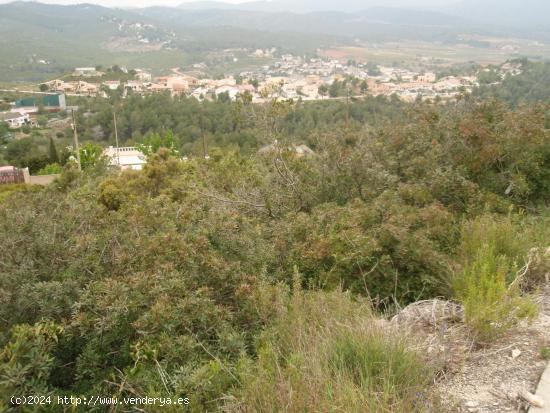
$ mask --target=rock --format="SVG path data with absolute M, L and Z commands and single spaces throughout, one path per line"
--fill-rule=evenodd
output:
M 517 359 L 521 354 L 521 351 L 520 350 L 516 348 L 517 349 L 513 349 L 511 355 L 513 359 Z
M 544 407 L 544 401 L 539 397 L 525 390 L 521 390 L 523 391 L 518 392 L 518 396 L 529 403 L 532 406 L 541 408 Z
M 475 408 L 479 406 L 479 402 L 475 401 L 469 401 L 465 403 L 465 407 L 469 408 Z

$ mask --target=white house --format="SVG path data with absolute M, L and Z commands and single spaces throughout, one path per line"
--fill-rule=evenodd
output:
M 8 124 L 10 128 L 18 128 L 26 124 L 29 124 L 31 119 L 28 113 L 12 112 L 4 112 L 0 114 L 0 121 L 4 121 Z
M 103 84 L 104 86 L 111 90 L 116 90 L 118 89 L 120 85 L 120 81 L 116 80 L 106 80 L 108 81 L 104 81 Z
M 113 166 L 117 166 L 124 170 L 130 169 L 135 170 L 142 170 L 143 165 L 147 163 L 145 156 L 142 152 L 138 151 L 135 147 L 121 147 L 117 148 L 110 146 L 104 150 L 104 154 L 109 160 L 109 165 Z
M 210 90 L 209 89 L 204 87 L 202 87 L 195 89 L 190 95 L 200 101 L 204 99 L 208 94 Z
M 136 78 L 141 81 L 148 82 L 152 81 L 152 77 L 151 73 L 141 69 L 135 69 L 136 74 Z
M 220 86 L 222 87 L 218 87 L 215 91 L 216 96 L 218 96 L 226 92 L 231 100 L 235 100 L 237 96 L 240 92 L 239 88 L 234 86 Z
M 134 81 L 130 80 L 125 83 L 125 89 L 134 91 L 135 92 L 139 92 L 143 91 L 144 87 L 144 85 L 143 83 L 139 81 Z
M 97 71 L 95 67 L 80 67 L 74 69 L 73 76 L 82 76 L 87 77 L 100 76 L 104 73 Z

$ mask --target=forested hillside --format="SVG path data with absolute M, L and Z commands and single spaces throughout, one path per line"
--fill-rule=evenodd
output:
M 219 52 L 229 48 L 268 48 L 277 47 L 286 52 L 301 54 L 315 51 L 318 47 L 335 43 L 338 36 L 279 30 L 267 31 L 259 25 L 237 24 L 241 17 L 222 16 L 220 20 L 215 20 L 216 13 L 188 14 L 177 16 L 180 10 L 170 8 L 135 10 L 109 8 L 89 4 L 69 5 L 65 6 L 32 2 L 15 2 L 0 5 L 0 82 L 28 81 L 33 82 L 49 79 L 67 73 L 76 67 L 119 64 L 130 68 L 145 67 L 156 72 L 166 71 L 171 68 L 204 61 L 209 54 Z M 263 15 L 262 22 L 270 17 Z M 172 19 L 172 14 L 179 18 Z
M 507 102 L 513 106 L 529 103 L 549 101 L 550 97 L 550 62 L 531 62 L 527 60 L 522 60 L 522 73 L 517 76 L 508 76 L 503 79 L 502 83 L 495 85 L 483 85 L 474 92 L 474 96 L 484 98 L 492 98 Z
M 263 105 L 222 102 L 199 103 L 159 96 L 114 101 L 119 115 L 121 139 L 160 146 L 142 171 L 113 172 L 98 158 L 79 173 L 69 161 L 58 181 L 45 188 L 3 187 L 0 196 L 0 410 L 19 411 L 8 402 L 11 394 L 25 394 L 189 397 L 188 411 L 262 412 L 319 412 L 346 405 L 346 411 L 441 412 L 432 384 L 445 367 L 437 358 L 415 351 L 405 336 L 381 328 L 375 317 L 393 314 L 400 305 L 440 296 L 463 305 L 466 324 L 479 345 L 489 342 L 522 319 L 533 317 L 537 308 L 528 295 L 544 280 L 544 270 L 532 265 L 519 281 L 517 275 L 532 249 L 550 245 L 550 105 L 536 102 L 513 108 L 501 101 L 465 99 L 452 105 L 410 104 L 379 98 L 354 103 L 324 102 L 308 105 L 273 102 Z M 95 139 L 111 139 L 112 107 L 91 104 L 80 113 L 83 136 L 93 139 L 92 126 L 102 127 Z M 202 136 L 208 136 L 210 159 L 200 158 Z M 303 157 L 293 149 L 306 142 L 314 152 Z M 79 407 L 76 411 L 106 411 L 104 407 Z M 161 411 L 181 411 L 181 407 L 169 406 Z M 145 411 L 159 411 L 156 406 L 142 406 Z M 182 151 L 191 157 L 181 160 Z
M 91 4 L 61 5 L 16 1 L 0 5 L 0 82 L 38 82 L 63 75 L 76 67 L 121 65 L 130 68 L 146 68 L 157 73 L 206 61 L 213 66 L 220 66 L 220 60 L 212 61 L 212 55 L 222 54 L 228 49 L 276 49 L 282 53 L 291 53 L 297 56 L 312 55 L 320 50 L 343 46 L 362 47 L 366 43 L 386 51 L 374 54 L 373 61 L 391 61 L 397 59 L 394 42 L 405 42 L 413 49 L 421 43 L 435 56 L 442 45 L 455 46 L 460 52 L 442 56 L 447 63 L 469 61 L 475 56 L 483 56 L 489 46 L 493 53 L 501 54 L 499 49 L 510 44 L 521 46 L 519 55 L 531 58 L 547 57 L 548 52 L 544 46 L 550 36 L 545 25 L 510 25 L 518 16 L 507 10 L 508 18 L 490 23 L 471 18 L 471 4 L 461 8 L 458 16 L 450 10 L 412 9 L 364 5 L 359 8 L 327 4 L 323 6 L 317 1 L 300 8 L 298 2 L 283 2 L 279 8 L 275 2 L 254 2 L 244 9 L 223 7 L 218 4 L 194 4 L 192 8 L 152 7 L 129 9 L 103 7 Z M 541 0 L 531 7 L 513 6 L 521 11 L 528 9 L 530 18 L 547 15 Z M 238 63 L 243 71 L 248 69 L 246 61 Z M 491 47 L 496 38 L 505 44 Z M 481 13 L 494 18 L 497 13 Z M 474 47 L 464 50 L 464 43 Z

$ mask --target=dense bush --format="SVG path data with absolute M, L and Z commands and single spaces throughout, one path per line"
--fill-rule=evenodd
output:
M 370 321 L 371 304 L 376 310 L 435 296 L 457 297 L 465 302 L 468 321 L 483 335 L 511 311 L 514 317 L 505 320 L 504 328 L 532 309 L 511 283 L 531 247 L 547 247 L 549 238 L 544 216 L 549 195 L 550 143 L 546 121 L 548 107 L 540 104 L 511 111 L 503 106 L 465 102 L 449 107 L 413 106 L 390 124 L 314 133 L 306 138 L 315 154 L 300 157 L 291 147 L 298 141 L 284 135 L 285 125 L 276 125 L 279 142 L 269 150 L 248 156 L 237 149 L 210 148 L 210 159 L 179 160 L 164 148 L 150 155 L 143 171 L 109 172 L 102 163 L 79 173 L 69 162 L 60 177 L 49 188 L 11 193 L 0 198 L 0 358 L 0 381 L 4 400 L 13 391 L 191 397 L 190 411 L 276 411 L 290 403 L 291 411 L 322 411 L 334 403 L 360 412 L 366 404 L 383 406 L 386 411 L 426 411 L 415 395 L 428 402 L 427 386 L 433 374 L 403 340 L 379 332 Z M 501 217 L 518 210 L 525 210 L 507 222 Z M 316 116 L 310 107 L 302 115 Z

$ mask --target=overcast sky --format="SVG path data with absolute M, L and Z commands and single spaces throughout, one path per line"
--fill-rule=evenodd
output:
M 142 7 L 158 5 L 175 6 L 184 3 L 192 2 L 198 0 L 35 0 L 40 3 L 63 4 L 75 4 L 84 3 L 99 4 L 110 7 Z M 239 3 L 247 2 L 249 0 L 214 0 L 217 1 L 222 1 L 226 3 L 238 4 Z M 0 3 L 9 3 L 15 0 L 0 0 Z M 25 1 L 36 1 L 34 0 L 22 0 Z
M 90 3 L 111 7 L 144 7 L 156 5 L 175 6 L 184 3 L 194 2 L 198 0 L 38 0 L 44 3 L 67 4 Z M 367 4 L 411 7 L 420 6 L 437 6 L 455 3 L 459 0 L 363 0 Z M 214 0 L 222 2 L 236 4 L 251 1 L 249 0 Z M 338 9 L 339 0 L 334 0 L 334 8 Z M 13 0 L 0 0 L 0 3 L 8 3 Z

